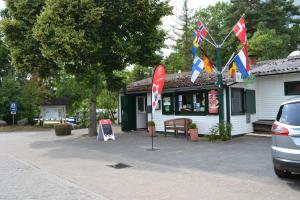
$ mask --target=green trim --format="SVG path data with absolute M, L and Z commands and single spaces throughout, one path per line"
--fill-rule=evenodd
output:
M 226 87 L 226 121 L 230 123 L 231 122 L 231 118 L 230 115 L 231 117 L 230 102 L 230 97 L 229 99 L 230 92 L 229 87 Z
M 245 108 L 244 110 L 245 104 L 244 89 L 245 88 L 231 88 L 231 115 L 244 115 L 245 113 Z M 233 94 L 232 90 L 239 90 L 241 94 L 241 98 L 243 99 L 240 100 L 242 104 L 242 111 L 240 112 L 234 112 L 233 109 L 234 105 L 233 104 Z
M 182 116 L 204 116 L 208 114 L 208 91 L 206 90 L 194 90 L 196 91 L 180 92 L 175 93 L 175 115 Z M 192 101 L 193 101 L 193 96 L 196 92 L 200 92 L 205 94 L 205 111 L 197 112 L 193 111 L 187 112 L 182 112 L 178 111 L 179 104 L 178 103 L 178 96 L 181 95 L 188 94 L 192 95 Z M 192 102 L 191 105 L 191 110 L 194 110 L 194 103 Z
M 187 113 L 183 112 L 178 112 L 176 113 L 175 114 L 175 115 L 180 116 L 207 116 L 207 113 L 203 113 L 191 112 L 185 112 Z
M 162 96 L 162 102 L 161 100 L 162 106 L 162 115 L 174 115 L 174 93 L 163 93 Z M 171 98 L 170 102 L 169 111 L 166 111 L 166 106 L 164 106 L 164 98 L 167 98 L 165 97 L 169 97 Z

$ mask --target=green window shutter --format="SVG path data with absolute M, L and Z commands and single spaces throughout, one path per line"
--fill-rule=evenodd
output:
M 162 114 L 167 115 L 173 115 L 174 113 L 174 97 L 173 93 L 163 93 L 162 96 Z
M 244 114 L 244 89 L 242 88 L 231 88 L 231 114 L 234 115 L 240 115 Z
M 245 112 L 251 114 L 255 114 L 256 112 L 256 105 L 255 90 L 246 90 L 245 93 Z

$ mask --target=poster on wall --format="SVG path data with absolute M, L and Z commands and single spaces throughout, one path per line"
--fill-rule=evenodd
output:
M 115 136 L 113 131 L 112 128 L 112 124 L 110 120 L 111 119 L 102 119 L 104 120 L 100 120 L 99 125 L 99 130 L 97 138 L 97 140 L 101 140 L 108 141 L 109 139 L 114 140 L 115 140 Z
M 212 90 L 208 92 L 209 109 L 209 113 L 212 114 L 218 114 L 218 107 L 219 109 L 218 100 L 218 91 L 216 90 Z
M 163 100 L 163 105 L 166 112 L 169 112 L 170 111 L 171 101 L 171 97 L 164 97 Z

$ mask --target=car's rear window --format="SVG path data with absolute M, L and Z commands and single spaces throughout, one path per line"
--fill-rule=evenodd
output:
M 278 113 L 276 120 L 282 123 L 295 126 L 300 126 L 300 103 L 289 103 L 291 104 L 286 104 L 281 106 Z

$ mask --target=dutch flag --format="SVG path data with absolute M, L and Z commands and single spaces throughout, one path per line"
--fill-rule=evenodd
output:
M 193 62 L 192 71 L 191 81 L 194 83 L 199 75 L 203 69 L 204 68 L 204 64 L 203 60 L 196 56 Z
M 234 57 L 234 60 L 239 70 L 242 75 L 243 79 L 245 79 L 249 77 L 249 71 L 247 71 L 247 68 L 246 68 L 248 60 L 247 55 L 246 57 L 247 53 L 244 51 L 247 51 L 245 47 Z

